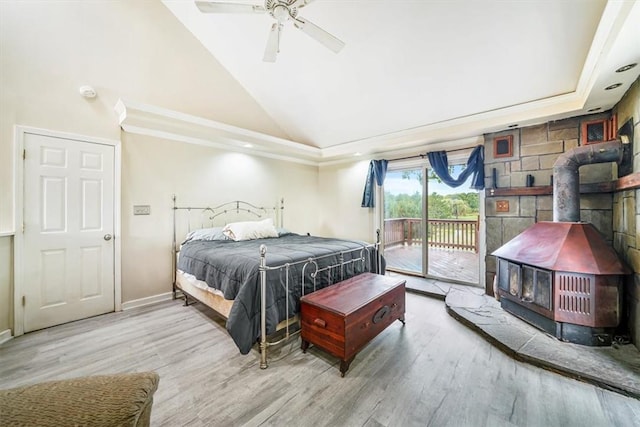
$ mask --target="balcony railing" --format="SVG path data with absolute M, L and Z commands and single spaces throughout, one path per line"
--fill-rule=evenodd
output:
M 479 220 L 429 219 L 428 222 L 427 235 L 429 247 L 466 250 L 478 252 L 478 234 Z M 384 243 L 386 247 L 398 245 L 403 245 L 422 244 L 422 219 L 418 218 L 395 218 L 395 219 L 384 219 Z

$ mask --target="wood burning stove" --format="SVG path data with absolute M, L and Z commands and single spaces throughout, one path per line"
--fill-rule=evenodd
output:
M 497 258 L 497 292 L 503 308 L 562 340 L 591 346 L 610 345 L 621 318 L 623 277 L 631 272 L 599 232 L 591 224 L 579 222 L 579 195 L 578 168 L 584 164 L 621 161 L 623 149 L 620 141 L 614 141 L 598 146 L 579 147 L 560 156 L 554 167 L 554 222 L 538 222 L 492 253 Z
M 541 222 L 529 228 L 492 254 L 497 257 L 497 291 L 503 308 L 562 340 L 587 345 L 610 345 L 614 333 L 621 319 L 623 277 L 630 272 L 595 228 L 589 223 Z

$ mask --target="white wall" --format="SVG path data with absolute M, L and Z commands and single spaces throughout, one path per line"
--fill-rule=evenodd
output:
M 201 146 L 134 135 L 125 134 L 123 142 L 123 165 L 125 172 L 123 179 L 122 212 L 122 254 L 123 300 L 128 301 L 171 291 L 172 194 L 177 195 L 179 206 L 210 206 L 232 200 L 246 200 L 261 206 L 276 206 L 282 196 L 285 200 L 285 227 L 292 231 L 317 233 L 317 168 L 303 165 L 223 151 Z M 151 205 L 151 216 L 133 216 L 133 204 Z
M 119 140 L 122 134 L 113 108 L 119 98 L 166 108 L 281 137 L 287 137 L 256 102 L 175 18 L 159 1 L 128 0 L 96 1 L 50 1 L 6 0 L 0 2 L 0 232 L 14 230 L 13 217 L 13 133 L 15 124 Z M 142 253 L 145 262 L 133 266 L 127 261 L 123 268 L 123 293 L 125 301 L 167 290 L 167 279 L 163 266 L 158 273 L 156 257 L 167 257 L 153 251 L 148 256 L 146 250 L 156 242 L 156 233 L 166 233 L 164 219 L 158 215 L 171 192 L 187 188 L 187 178 L 180 178 L 173 188 L 161 189 L 178 171 L 169 167 L 170 159 L 180 159 L 182 169 L 189 171 L 188 162 L 217 157 L 220 153 L 210 150 L 126 136 L 123 140 L 123 252 L 126 261 Z M 317 177 L 308 178 L 309 169 L 255 159 L 257 171 L 256 180 L 248 179 L 237 185 L 242 189 L 252 186 L 257 194 L 255 181 L 265 181 L 271 167 L 277 174 L 269 190 L 292 194 L 308 184 L 312 193 Z M 12 326 L 12 314 L 6 309 L 12 302 L 12 281 L 6 268 L 11 266 L 12 238 L 0 238 L 0 332 Z M 212 172 L 207 174 L 207 192 L 234 186 L 223 175 Z M 145 219 L 128 217 L 133 202 L 152 204 L 153 214 Z M 86 100 L 77 93 L 82 84 L 91 84 L 99 93 L 95 100 Z M 305 203 L 305 196 L 290 198 Z M 312 229 L 313 224 L 300 225 Z
M 320 234 L 322 235 L 364 240 L 370 242 L 375 242 L 374 223 L 374 209 L 361 207 L 362 196 L 370 159 L 365 159 L 354 162 L 321 167 L 319 173 L 319 197 L 320 205 L 319 216 Z

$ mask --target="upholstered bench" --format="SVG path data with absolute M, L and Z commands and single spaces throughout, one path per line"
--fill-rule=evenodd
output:
M 0 390 L 0 426 L 93 426 L 97 427 L 116 426 L 149 426 L 153 396 L 158 387 L 159 377 L 155 372 L 144 372 L 86 377 L 48 382 L 6 390 Z

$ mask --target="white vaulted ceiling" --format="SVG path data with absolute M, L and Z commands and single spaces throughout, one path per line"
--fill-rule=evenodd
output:
M 266 14 L 202 14 L 190 0 L 164 0 L 164 4 L 259 103 L 294 142 L 319 148 L 323 159 L 338 158 L 358 151 L 363 153 L 400 152 L 448 142 L 466 144 L 475 137 L 516 124 L 520 126 L 583 114 L 590 108 L 609 109 L 619 100 L 639 74 L 640 65 L 625 73 L 614 72 L 621 66 L 640 61 L 640 3 L 632 1 L 579 0 L 533 1 L 464 0 L 420 1 L 386 0 L 317 0 L 300 9 L 299 14 L 344 41 L 347 45 L 340 53 L 335 54 L 290 24 L 285 26 L 276 63 L 263 63 L 262 58 L 272 18 Z M 620 81 L 623 86 L 606 92 L 604 87 Z M 262 4 L 261 0 L 251 1 L 237 3 Z

